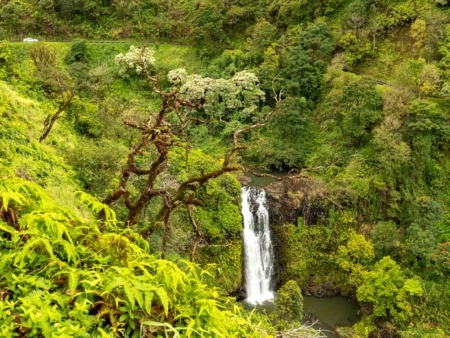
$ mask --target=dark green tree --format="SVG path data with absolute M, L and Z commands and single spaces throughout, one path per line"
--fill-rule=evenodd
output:
M 336 113 L 336 121 L 347 143 L 355 147 L 359 147 L 364 145 L 370 140 L 373 128 L 382 120 L 382 111 L 383 99 L 381 95 L 376 89 L 375 84 L 372 80 L 366 79 L 362 79 L 350 83 L 344 90 L 338 102 Z
M 334 48 L 333 41 L 333 34 L 328 25 L 322 22 L 318 22 L 310 25 L 303 31 L 302 31 L 298 37 L 294 42 L 294 44 L 300 46 L 307 56 L 308 56 L 314 60 L 322 59 L 320 60 L 326 60 L 330 57 L 332 52 Z
M 309 157 L 314 148 L 316 139 L 316 134 L 315 127 L 311 120 L 313 112 L 313 105 L 304 98 L 288 97 L 279 105 L 279 111 L 272 118 L 267 125 L 266 137 L 256 146 L 251 148 L 251 152 L 247 155 L 258 163 L 262 167 L 273 167 L 279 169 L 302 167 L 306 166 Z
M 440 243 L 434 251 L 434 252 L 430 254 L 430 258 L 437 266 L 439 273 L 442 278 L 442 284 L 440 297 L 438 301 L 438 304 L 436 308 L 435 316 L 438 317 L 441 307 L 442 299 L 445 299 L 445 295 L 448 279 L 450 275 L 450 242 L 443 242 L 445 243 Z
M 223 26 L 225 19 L 223 3 L 210 0 L 200 2 L 197 10 L 193 13 L 192 22 L 192 29 L 189 35 L 190 40 L 200 49 L 214 49 L 225 42 L 226 37 Z
M 276 27 L 269 22 L 263 19 L 264 20 L 259 21 L 252 27 L 251 32 L 250 38 L 248 40 L 250 47 L 253 52 L 257 56 L 261 57 L 264 52 L 269 46 L 277 40 L 278 34 Z
M 75 40 L 71 45 L 70 51 L 67 53 L 66 58 L 66 63 L 71 64 L 77 62 L 86 62 L 88 58 L 87 51 L 87 42 L 84 40 Z
M 317 23 L 309 26 L 296 37 L 293 38 L 292 47 L 287 54 L 281 68 L 281 75 L 284 80 L 284 84 L 285 94 L 292 96 L 304 97 L 308 100 L 315 102 L 320 98 L 323 77 L 327 69 L 327 64 L 325 60 L 330 56 L 333 49 L 332 35 L 327 25 L 321 23 Z
M 323 81 L 323 77 L 327 68 L 327 64 L 322 60 L 315 61 L 306 55 L 304 51 L 301 47 L 294 47 L 290 52 L 288 57 L 284 63 L 283 61 L 281 73 L 284 82 L 283 87 L 287 95 L 300 97 L 302 96 L 309 100 L 316 101 L 320 98 Z

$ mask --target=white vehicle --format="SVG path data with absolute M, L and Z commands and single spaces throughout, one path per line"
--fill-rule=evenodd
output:
M 38 39 L 27 37 L 28 38 L 24 38 L 23 41 L 24 42 L 38 42 Z

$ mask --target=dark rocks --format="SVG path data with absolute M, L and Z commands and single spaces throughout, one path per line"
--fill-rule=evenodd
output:
M 322 297 L 335 296 L 340 294 L 340 290 L 334 286 L 330 283 L 322 283 L 324 284 L 312 285 L 307 285 L 302 287 L 302 293 L 305 295 L 309 296 Z
M 324 197 L 326 194 L 326 190 L 325 186 L 317 181 L 304 177 L 300 178 L 288 178 L 271 184 L 265 187 L 270 213 L 271 225 L 275 226 L 289 223 L 293 224 L 297 224 L 297 219 L 301 216 L 304 225 L 318 224 L 326 218 L 324 206 Z
M 228 296 L 235 297 L 237 301 L 241 301 L 245 299 L 246 297 L 246 292 L 243 283 L 241 283 L 238 287 L 228 294 Z
M 252 179 L 250 177 L 246 176 L 240 176 L 238 179 L 241 184 L 241 185 L 246 186 L 251 185 L 252 181 Z

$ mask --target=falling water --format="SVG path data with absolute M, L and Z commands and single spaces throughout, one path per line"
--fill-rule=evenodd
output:
M 273 299 L 273 293 L 270 289 L 270 284 L 273 266 L 273 253 L 269 225 L 269 215 L 266 206 L 266 195 L 264 190 L 250 187 L 242 187 L 242 212 L 244 223 L 244 232 L 243 230 L 245 263 L 244 271 L 245 275 L 245 285 L 247 293 L 246 301 L 253 305 L 259 304 Z

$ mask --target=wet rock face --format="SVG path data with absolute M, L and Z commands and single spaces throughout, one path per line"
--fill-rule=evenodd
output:
M 280 277 L 286 268 L 283 258 L 286 254 L 286 240 L 283 236 L 278 227 L 285 224 L 291 224 L 298 225 L 299 220 L 306 226 L 311 226 L 325 223 L 326 219 L 326 210 L 324 206 L 324 197 L 326 194 L 326 189 L 324 185 L 307 178 L 295 179 L 288 178 L 271 184 L 264 188 L 266 192 L 272 238 L 273 247 L 275 255 L 274 270 L 274 280 L 276 288 L 280 287 L 283 282 Z M 303 290 L 304 294 L 320 295 L 332 295 L 338 292 L 331 287 L 320 288 L 320 286 L 316 286 L 308 290 Z
M 237 301 L 243 301 L 247 296 L 243 283 L 241 283 L 238 287 L 228 294 L 228 296 L 235 297 Z
M 326 213 L 323 205 L 324 201 L 323 196 L 325 193 L 325 187 L 319 183 L 305 178 L 300 179 L 287 179 L 273 183 L 265 187 L 270 214 L 270 220 L 271 226 L 283 225 L 288 223 L 297 224 L 297 219 L 302 216 L 303 225 L 309 225 L 318 224 L 326 219 Z
M 327 282 L 321 284 L 315 285 L 315 284 L 303 286 L 302 289 L 303 294 L 305 295 L 319 297 L 326 297 L 338 295 L 341 293 L 339 289 L 334 286 L 333 284 Z
M 251 185 L 252 181 L 253 180 L 249 177 L 244 175 L 242 177 L 241 175 L 238 179 L 242 186 L 247 186 Z
M 272 226 L 290 223 L 296 224 L 297 218 L 300 214 L 300 209 L 301 203 L 305 196 L 304 192 L 300 189 L 295 189 L 294 185 L 289 184 L 287 180 L 274 183 L 265 188 L 267 196 L 267 202 L 269 206 L 271 223 Z

